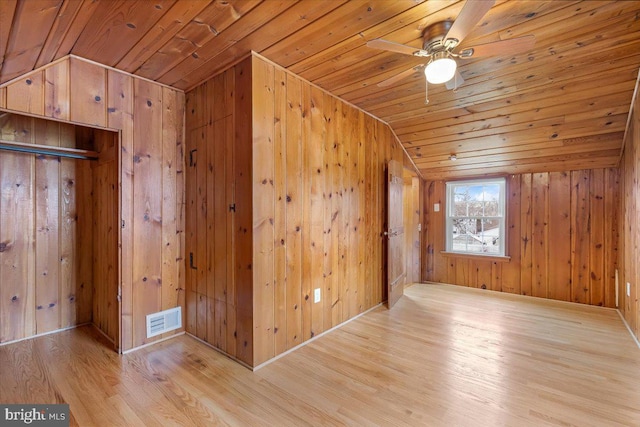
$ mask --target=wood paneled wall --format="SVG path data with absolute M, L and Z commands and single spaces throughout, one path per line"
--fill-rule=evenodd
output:
M 445 181 L 426 182 L 425 201 L 426 280 L 581 303 L 611 307 L 615 307 L 615 272 L 618 260 L 619 208 L 618 201 L 620 190 L 618 169 L 595 169 L 577 171 L 513 175 L 507 176 L 507 253 L 509 261 L 476 257 L 443 255 L 445 247 Z M 440 211 L 435 213 L 432 206 L 436 203 L 440 203 Z
M 420 230 L 422 219 L 422 194 L 420 180 L 418 176 L 409 172 L 405 169 L 403 197 L 403 210 L 405 229 L 405 235 L 406 241 L 405 246 L 407 283 L 419 282 L 422 280 L 421 249 L 421 238 L 422 234 Z
M 253 61 L 253 187 L 254 365 L 258 365 L 349 319 L 383 301 L 384 272 L 382 235 L 385 217 L 385 166 L 391 158 L 403 162 L 403 151 L 386 125 L 350 105 L 255 55 Z M 321 301 L 314 304 L 314 289 L 320 289 Z
M 92 205 L 92 210 L 87 218 L 91 224 L 91 233 L 75 235 L 78 244 L 87 247 L 92 244 L 92 279 L 93 301 L 92 322 L 108 337 L 116 344 L 119 338 L 119 309 L 117 300 L 118 288 L 118 249 L 119 239 L 118 232 L 119 228 L 118 211 L 119 204 L 118 167 L 118 141 L 117 136 L 114 132 L 96 131 L 79 137 L 81 143 L 87 140 L 94 149 L 100 153 L 99 159 L 90 163 L 93 178 L 92 183 L 92 191 L 89 198 L 80 198 L 80 203 Z
M 386 299 L 384 273 L 383 234 L 385 214 L 385 166 L 390 159 L 405 161 L 403 151 L 387 125 L 258 56 L 254 55 L 195 89 L 187 94 L 187 152 L 197 151 L 197 160 L 187 170 L 187 254 L 192 252 L 196 269 L 188 269 L 188 331 L 251 366 L 256 366 L 351 318 Z M 216 255 L 217 247 L 231 249 L 232 261 Z M 313 303 L 313 291 L 319 287 L 322 301 Z M 228 214 L 228 203 L 235 201 L 236 213 Z M 236 267 L 230 274 L 229 262 Z
M 92 185 L 92 172 L 89 162 L 23 153 L 0 151 L 0 342 L 11 341 L 91 321 L 92 317 L 92 251 L 91 238 L 83 239 L 78 236 L 92 236 L 92 204 L 82 202 L 91 199 Z M 75 147 L 75 126 L 11 114 L 5 114 L 0 117 L 0 139 L 25 143 L 68 147 Z
M 160 338 L 146 339 L 145 315 L 179 305 L 184 307 L 184 270 L 183 231 L 184 211 L 183 148 L 184 93 L 176 90 L 72 56 L 68 56 L 0 87 L 0 108 L 66 121 L 87 126 L 104 127 L 120 131 L 120 163 L 117 177 L 120 188 L 119 226 L 122 249 L 119 268 L 121 301 L 121 326 L 120 349 L 124 351 Z M 119 295 L 111 295 L 115 300 Z
M 248 364 L 252 365 L 252 306 L 251 247 L 252 243 L 251 212 L 251 62 L 246 60 L 201 85 L 186 95 L 186 148 L 188 155 L 186 170 L 186 195 L 187 205 L 186 252 L 188 259 L 186 274 L 187 292 L 187 331 L 224 352 Z
M 624 153 L 621 163 L 621 184 L 622 188 L 621 201 L 621 217 L 619 286 L 620 309 L 636 337 L 640 340 L 640 198 L 640 98 L 636 96 L 632 109 L 629 126 L 626 136 Z M 626 292 L 626 283 L 630 283 L 630 296 Z

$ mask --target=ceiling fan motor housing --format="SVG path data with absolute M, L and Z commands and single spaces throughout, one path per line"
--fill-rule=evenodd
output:
M 446 20 L 429 25 L 423 32 L 423 50 L 427 51 L 430 55 L 442 51 L 450 51 L 458 45 L 458 40 L 452 39 L 448 39 L 444 44 L 444 39 L 452 25 L 454 21 Z

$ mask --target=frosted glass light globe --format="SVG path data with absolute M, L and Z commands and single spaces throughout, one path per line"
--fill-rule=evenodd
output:
M 452 79 L 455 74 L 457 66 L 455 60 L 447 56 L 443 53 L 442 55 L 436 54 L 433 59 L 425 68 L 425 75 L 428 82 L 432 84 L 442 84 Z

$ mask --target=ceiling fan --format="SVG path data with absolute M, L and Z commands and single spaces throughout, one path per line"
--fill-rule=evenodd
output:
M 372 48 L 430 59 L 427 63 L 413 67 L 378 83 L 378 87 L 386 87 L 424 68 L 427 84 L 446 84 L 447 89 L 454 89 L 461 85 L 464 81 L 457 68 L 456 58 L 465 59 L 496 55 L 505 55 L 523 52 L 532 48 L 535 42 L 535 37 L 531 35 L 458 49 L 463 40 L 495 3 L 495 0 L 467 0 L 455 21 L 447 20 L 436 22 L 427 27 L 423 32 L 423 45 L 422 49 L 381 39 L 375 39 L 367 42 L 367 46 Z

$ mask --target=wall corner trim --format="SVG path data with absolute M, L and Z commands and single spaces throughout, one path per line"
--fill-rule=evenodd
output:
M 616 309 L 617 312 L 620 318 L 625 326 L 629 332 L 632 338 L 640 350 L 640 342 L 633 332 L 633 331 L 630 326 L 625 319 L 623 315 L 619 309 Z

